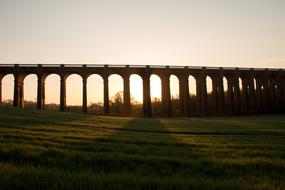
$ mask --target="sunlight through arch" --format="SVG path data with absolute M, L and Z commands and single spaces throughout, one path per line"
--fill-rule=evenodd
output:
M 179 99 L 179 80 L 177 76 L 173 75 L 171 75 L 169 81 L 170 79 L 170 87 L 171 99 L 177 99 L 175 100 Z
M 239 76 L 239 82 L 238 80 L 239 84 L 239 91 L 242 91 L 242 80 Z
M 130 77 L 130 85 L 131 103 L 131 114 L 134 115 L 141 115 L 142 113 L 143 94 L 143 81 L 140 75 L 134 74 L 133 73 Z
M 225 104 L 225 108 L 227 111 L 231 111 L 230 104 L 231 106 L 230 94 L 229 90 L 232 90 L 227 87 L 229 87 L 228 84 L 229 86 L 228 80 L 226 76 L 223 76 L 223 82 L 224 96 L 225 100 L 224 98 Z
M 154 74 L 153 73 L 150 77 L 150 87 L 151 93 L 150 91 L 151 96 L 152 108 L 152 113 L 155 115 L 160 114 L 162 113 L 161 108 L 161 80 L 159 76 Z
M 124 111 L 124 83 L 123 79 L 120 75 L 116 74 L 111 74 L 108 79 L 109 83 L 109 97 L 110 113 L 115 114 L 122 114 Z
M 70 74 L 66 79 L 66 105 L 67 111 L 72 111 L 81 112 L 82 110 L 82 104 L 83 86 L 83 81 L 81 76 L 77 74 Z
M 189 86 L 189 91 L 190 97 L 195 96 L 196 96 L 196 80 L 191 74 L 188 78 Z
M 193 114 L 197 112 L 197 105 L 196 101 L 197 99 L 196 95 L 197 91 L 196 86 L 196 80 L 194 76 L 190 75 L 189 75 L 188 79 L 189 91 L 189 95 L 190 99 L 189 99 L 190 104 L 189 106 L 190 110 L 190 114 Z
M 227 93 L 228 91 L 228 82 L 226 77 L 224 75 L 223 80 L 223 85 L 224 93 Z
M 161 80 L 159 76 L 154 74 L 153 73 L 150 77 L 150 85 L 151 93 L 151 97 L 152 101 L 154 99 L 161 100 Z
M 36 108 L 37 98 L 37 85 L 38 81 L 37 76 L 36 74 L 30 74 L 25 77 L 23 82 L 24 84 L 24 108 L 34 109 Z
M 14 75 L 12 74 L 9 74 L 5 75 L 2 79 L 2 104 L 7 105 L 13 105 L 14 93 Z
M 207 94 L 212 94 L 213 91 L 212 80 L 210 76 L 208 76 L 207 75 L 206 80 Z
M 97 74 L 91 74 L 87 79 L 87 98 L 88 112 L 93 113 L 103 113 L 104 92 L 104 84 L 102 76 L 101 76 Z
M 214 104 L 215 99 L 214 96 L 213 91 L 212 78 L 209 76 L 207 76 L 206 79 L 206 89 L 207 93 L 208 105 L 208 109 L 209 113 L 212 113 L 214 110 L 215 109 Z
M 142 104 L 143 98 L 143 82 L 141 76 L 140 76 L 136 74 L 132 74 L 130 77 L 130 91 L 131 97 L 133 97 L 134 102 L 136 102 Z
M 60 76 L 57 74 L 51 74 L 47 76 L 45 80 L 45 109 L 58 110 L 59 110 L 60 96 Z
M 180 103 L 179 94 L 179 80 L 177 76 L 175 75 L 171 75 L 169 81 L 170 79 L 170 95 L 171 99 L 172 113 L 174 115 L 178 115 L 182 112 Z
M 123 98 L 123 94 L 122 92 L 123 92 L 124 88 L 123 90 L 123 79 L 120 75 L 116 74 L 113 74 L 108 77 L 109 87 L 109 97 L 111 98 L 117 94 L 118 93 L 122 93 L 122 94 L 122 98 Z

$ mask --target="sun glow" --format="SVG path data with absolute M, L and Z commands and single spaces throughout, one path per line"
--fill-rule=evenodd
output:
M 155 75 L 151 75 L 150 80 L 151 97 L 153 100 L 153 98 L 157 98 L 161 99 L 161 78 L 160 80 L 159 76 Z
M 47 104 L 52 103 L 59 103 L 60 101 L 60 76 L 56 74 L 51 74 L 50 76 L 49 74 L 45 80 L 45 100 Z
M 134 99 L 134 100 L 139 102 L 140 103 L 144 102 L 143 101 L 143 92 L 142 88 L 143 90 L 142 78 L 138 75 L 131 75 L 130 78 L 130 91 L 131 95 Z
M 143 101 L 143 85 L 142 78 L 138 75 L 131 75 L 130 80 L 130 91 L 131 95 L 134 99 L 140 103 L 144 102 Z M 160 78 L 156 75 L 151 75 L 150 80 L 150 81 L 151 99 L 156 98 L 161 99 L 161 82 Z

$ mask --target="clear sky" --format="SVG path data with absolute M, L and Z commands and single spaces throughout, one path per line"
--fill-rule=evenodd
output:
M 0 63 L 87 63 L 110 64 L 144 64 L 218 66 L 251 67 L 285 67 L 285 0 L 279 0 L 45 0 L 0 0 Z M 81 98 L 74 98 L 73 104 L 81 104 Z M 34 99 L 33 95 L 26 94 L 25 99 Z M 76 79 L 70 79 L 74 85 Z M 3 91 L 4 100 L 6 95 Z

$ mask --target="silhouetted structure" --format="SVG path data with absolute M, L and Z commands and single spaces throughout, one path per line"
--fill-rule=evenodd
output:
M 38 79 L 37 102 L 37 109 L 44 109 L 45 101 L 45 80 L 48 75 L 53 74 L 58 74 L 61 80 L 60 85 L 60 111 L 66 111 L 66 78 L 72 74 L 77 74 L 82 77 L 83 85 L 83 89 L 82 112 L 87 113 L 87 77 L 93 74 L 98 74 L 103 78 L 104 84 L 104 113 L 109 114 L 109 104 L 108 77 L 112 74 L 118 74 L 123 78 L 124 84 L 124 111 L 126 115 L 129 115 L 131 109 L 130 96 L 130 84 L 129 80 L 131 74 L 138 74 L 143 79 L 143 115 L 147 117 L 152 117 L 150 85 L 150 78 L 151 74 L 155 74 L 159 76 L 161 80 L 162 92 L 162 113 L 168 117 L 172 116 L 172 111 L 169 80 L 171 75 L 175 75 L 179 80 L 179 98 L 181 115 L 188 116 L 193 114 L 197 115 L 227 115 L 242 114 L 265 113 L 280 113 L 285 111 L 285 71 L 280 69 L 260 69 L 238 68 L 192 67 L 147 66 L 87 65 L 17 65 L 0 65 L 0 86 L 3 77 L 8 74 L 13 74 L 15 79 L 14 86 L 14 96 L 13 105 L 16 107 L 23 107 L 24 93 L 23 94 L 24 78 L 30 74 L 36 74 Z M 189 88 L 189 83 L 188 78 L 191 74 L 196 80 L 196 97 L 195 99 L 196 109 L 194 113 L 190 105 Z M 207 91 L 206 77 L 208 76 L 212 79 L 212 86 L 213 90 L 211 96 L 212 107 L 209 112 L 209 95 Z M 227 92 L 225 92 L 223 80 L 224 76 L 227 80 Z M 0 103 L 2 100 L 2 92 L 0 87 Z M 243 82 L 240 90 L 239 79 Z

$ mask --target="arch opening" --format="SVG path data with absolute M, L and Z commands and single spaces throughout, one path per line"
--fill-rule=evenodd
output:
M 212 78 L 209 76 L 207 76 L 206 79 L 206 83 L 207 89 L 206 87 L 207 91 L 207 94 L 212 94 L 213 90 L 212 82 Z
M 239 91 L 242 91 L 242 80 L 239 76 L 239 82 L 238 80 L 239 84 Z
M 170 79 L 170 95 L 171 99 L 172 113 L 174 115 L 180 115 L 182 112 L 180 102 L 180 97 L 179 99 L 180 94 L 179 89 L 179 80 L 177 76 L 173 75 L 171 75 L 169 81 Z
M 122 115 L 124 112 L 124 84 L 123 79 L 120 75 L 116 74 L 111 74 L 108 79 L 109 85 L 109 97 L 110 113 L 113 114 L 118 115 Z
M 211 77 L 209 76 L 207 76 L 206 79 L 206 88 L 208 101 L 208 105 L 209 109 L 208 108 L 209 113 L 213 113 L 215 109 L 215 108 L 214 105 L 215 107 L 214 101 L 215 103 L 215 98 L 213 92 L 213 81 Z
M 152 113 L 154 116 L 157 115 L 161 115 L 162 113 L 161 93 L 162 89 L 161 84 L 161 80 L 159 76 L 154 74 L 153 73 L 150 77 L 150 91 L 151 97 L 152 109 Z
M 102 76 L 101 76 L 97 74 L 91 74 L 87 79 L 87 101 L 88 111 L 89 113 L 102 114 L 104 113 L 104 82 Z
M 190 114 L 192 114 L 192 115 L 197 112 L 197 95 L 196 97 L 197 92 L 196 87 L 196 78 L 195 80 L 194 76 L 190 75 L 188 78 L 189 92 L 190 101 L 189 99 L 190 105 L 189 104 L 190 109 Z
M 36 109 L 37 99 L 37 89 L 38 79 L 36 74 L 30 74 L 26 76 L 23 81 L 24 89 L 23 98 L 24 96 L 24 108 L 29 109 Z
M 223 80 L 223 85 L 224 93 L 228 92 L 228 81 L 226 77 L 224 75 Z
M 12 106 L 13 105 L 14 93 L 14 75 L 12 74 L 6 74 L 2 79 L 2 90 L 1 88 L 2 96 L 2 100 L 0 101 L 2 105 Z
M 246 103 L 247 99 L 246 101 L 247 97 L 246 98 L 247 91 L 247 87 L 245 84 L 243 88 L 243 78 L 242 80 L 240 76 L 238 80 L 239 84 L 238 86 L 240 93 L 239 97 L 236 97 L 240 99 L 239 102 L 240 100 L 240 105 L 238 105 L 239 103 L 237 102 L 237 106 L 241 106 L 240 107 L 241 114 L 242 113 L 246 112 Z
M 142 113 L 143 94 L 143 82 L 141 76 L 140 76 L 136 74 L 132 74 L 130 77 L 130 90 L 131 100 L 130 98 L 131 104 L 131 114 L 134 115 L 141 115 Z
M 230 108 L 231 104 L 230 95 L 230 90 L 234 90 L 231 88 L 229 89 L 228 83 L 228 79 L 224 76 L 223 77 L 223 86 L 224 90 L 225 106 L 225 110 L 228 112 L 232 111 L 231 110 L 231 106 Z
M 47 76 L 45 80 L 45 109 L 50 110 L 55 110 L 53 111 L 59 110 L 60 96 L 60 76 L 57 74 L 51 74 Z
M 76 74 L 70 74 L 66 79 L 66 110 L 72 112 L 82 112 L 82 103 L 83 85 L 82 78 L 80 75 Z

